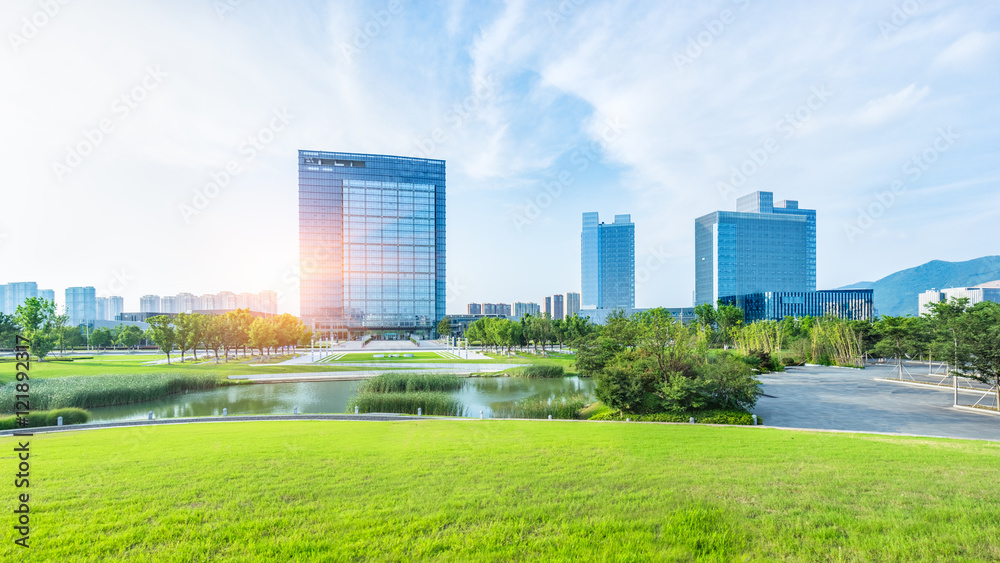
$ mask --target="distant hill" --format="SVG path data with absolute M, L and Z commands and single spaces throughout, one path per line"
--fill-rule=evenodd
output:
M 1000 256 L 988 256 L 964 262 L 949 262 L 937 260 L 889 275 L 875 282 L 860 282 L 839 289 L 874 289 L 875 308 L 880 316 L 894 316 L 909 315 L 918 316 L 918 294 L 933 288 L 940 289 L 956 287 L 971 287 L 1000 279 Z

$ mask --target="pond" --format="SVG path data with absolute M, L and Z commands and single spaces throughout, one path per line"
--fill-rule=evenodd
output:
M 230 386 L 211 390 L 178 394 L 143 403 L 91 409 L 94 422 L 105 422 L 144 419 L 151 410 L 157 418 L 170 418 L 221 415 L 224 407 L 230 415 L 275 414 L 291 413 L 296 406 L 300 414 L 315 413 L 346 413 L 348 402 L 355 394 L 359 381 L 330 381 Z M 492 417 L 493 404 L 533 397 L 556 400 L 581 393 L 594 400 L 594 383 L 593 379 L 574 377 L 551 379 L 532 379 L 503 377 L 467 378 L 461 390 L 450 393 L 460 400 L 466 408 L 466 415 L 478 417 L 481 409 L 484 417 Z

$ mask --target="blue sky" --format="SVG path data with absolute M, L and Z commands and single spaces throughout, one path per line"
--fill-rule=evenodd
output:
M 824 4 L 735 0 L 700 2 L 266 2 L 260 0 L 72 1 L 6 0 L 2 6 L 0 116 L 5 124 L 0 161 L 5 213 L 0 218 L 0 282 L 34 280 L 57 291 L 79 284 L 126 296 L 126 309 L 137 309 L 139 295 L 275 289 L 281 293 L 280 309 L 298 313 L 296 151 L 304 148 L 445 158 L 448 168 L 448 312 L 460 312 L 468 301 L 539 301 L 547 294 L 580 290 L 579 235 L 581 212 L 631 213 L 636 226 L 637 306 L 689 306 L 693 289 L 693 220 L 716 209 L 734 209 L 736 196 L 760 189 L 818 210 L 818 284 L 824 289 L 875 278 L 934 259 L 963 260 L 996 253 L 1000 198 L 998 72 L 1000 6 L 993 2 L 851 1 Z

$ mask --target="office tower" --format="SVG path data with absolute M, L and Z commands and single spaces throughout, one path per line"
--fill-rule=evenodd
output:
M 51 289 L 39 289 L 37 296 L 42 299 L 53 302 L 55 301 L 55 291 Z
M 298 151 L 301 283 L 301 313 L 307 325 L 355 335 L 377 331 L 387 338 L 399 338 L 411 333 L 431 334 L 437 321 L 445 316 L 446 289 L 445 222 L 445 161 L 403 157 L 346 153 Z
M 117 316 L 124 312 L 124 298 L 121 296 L 109 296 L 106 301 L 106 312 L 107 320 L 112 321 L 117 320 Z
M 714 306 L 720 298 L 767 292 L 812 292 L 816 290 L 816 215 L 814 210 L 799 209 L 797 201 L 781 201 L 774 205 L 772 192 L 756 192 L 737 199 L 737 212 L 716 211 L 695 220 L 696 266 L 696 304 L 708 303 Z
M 971 287 L 949 288 L 940 290 L 932 289 L 918 295 L 918 313 L 922 315 L 932 313 L 928 306 L 930 303 L 949 302 L 953 299 L 968 299 L 968 306 L 972 306 L 987 301 L 1000 302 L 1000 287 L 990 287 L 987 283 L 976 287 Z
M 553 315 L 552 302 L 552 296 L 548 296 L 544 298 L 544 312 L 547 316 L 551 317 Z
M 107 298 L 103 297 L 96 297 L 96 320 L 108 320 L 108 302 Z
M 567 317 L 575 315 L 580 311 L 581 305 L 581 297 L 580 293 L 570 292 L 565 293 L 565 316 Z
M 157 295 L 145 295 L 140 298 L 140 311 L 144 313 L 157 313 L 161 312 L 161 298 Z
M 540 308 L 539 304 L 532 302 L 515 302 L 513 305 L 513 316 L 517 319 L 526 316 L 536 316 L 540 313 Z
M 35 298 L 39 296 L 37 282 L 17 282 L 6 284 L 5 299 L 5 303 L 4 308 L 7 314 L 14 315 L 16 312 L 17 307 L 23 304 L 26 299 L 31 298 Z
M 564 295 L 560 294 L 552 295 L 552 308 L 553 310 L 552 315 L 553 319 L 560 320 L 564 319 Z
M 581 235 L 581 279 L 582 285 L 581 306 L 603 309 L 634 309 L 635 277 L 634 238 L 634 226 L 628 214 L 616 215 L 612 224 L 600 223 L 598 212 L 583 213 L 583 229 Z
M 277 292 L 273 290 L 263 290 L 258 294 L 261 308 L 260 312 L 268 314 L 277 314 Z
M 65 313 L 68 317 L 68 326 L 74 326 L 91 323 L 97 319 L 97 304 L 96 289 L 90 285 L 86 287 L 70 287 L 65 290 Z
M 467 306 L 467 314 L 472 315 L 482 315 L 483 313 L 482 308 L 482 304 L 478 303 L 469 303 Z

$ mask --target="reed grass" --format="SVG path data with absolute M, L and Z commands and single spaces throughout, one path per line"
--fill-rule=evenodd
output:
M 367 392 L 360 392 L 351 399 L 348 404 L 348 412 L 353 412 L 356 405 L 360 413 L 369 413 L 380 412 L 384 413 L 417 414 L 418 408 L 426 415 L 449 416 L 460 416 L 465 414 L 465 408 L 461 401 L 447 393 L 432 391 L 400 392 Z
M 547 419 L 550 414 L 553 419 L 577 419 L 577 413 L 584 408 L 587 403 L 587 396 L 580 394 L 565 397 L 552 399 L 545 399 L 538 397 L 532 397 L 516 401 L 503 402 L 494 404 L 492 408 L 494 418 L 508 418 Z
M 189 390 L 199 390 L 215 388 L 225 383 L 216 376 L 199 374 L 165 374 L 147 374 L 92 376 L 78 376 L 32 380 L 30 390 L 30 410 L 37 411 L 74 407 L 85 409 L 150 401 L 164 396 Z M 5 409 L 8 414 L 14 405 L 15 383 L 0 384 L 0 409 Z
M 435 374 L 387 372 L 361 382 L 358 387 L 358 393 L 393 393 L 439 391 L 452 391 L 460 389 L 464 383 L 462 379 L 455 375 L 449 374 Z
M 514 371 L 513 373 L 516 377 L 533 378 L 559 378 L 565 376 L 565 371 L 562 365 L 529 365 Z

